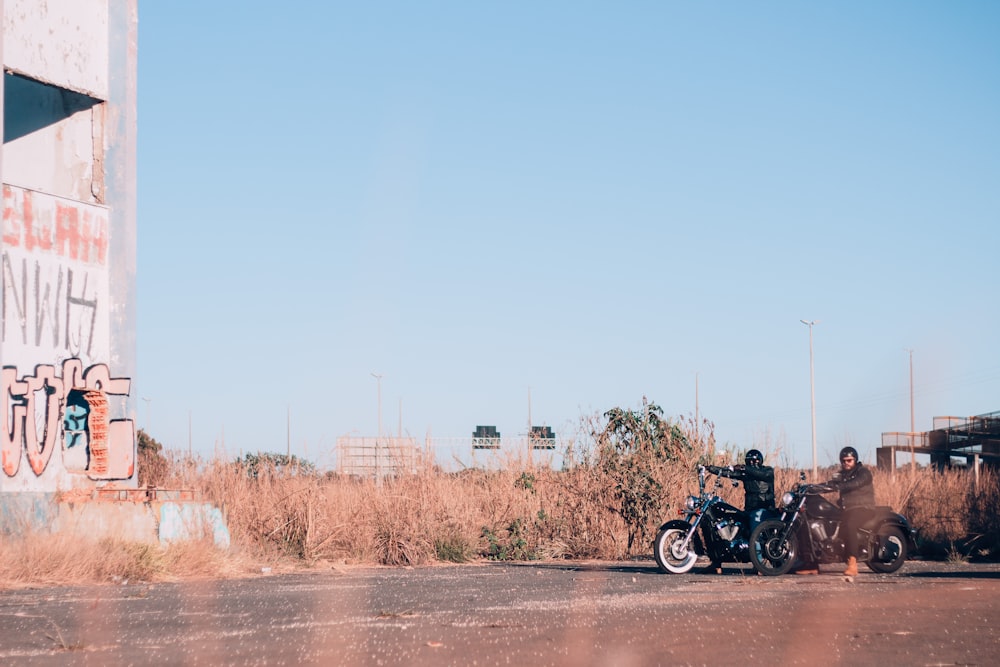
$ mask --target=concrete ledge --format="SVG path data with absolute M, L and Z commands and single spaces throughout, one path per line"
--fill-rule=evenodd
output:
M 209 538 L 219 548 L 229 548 L 230 536 L 222 511 L 209 503 L 183 499 L 186 494 L 167 492 L 159 495 L 177 495 L 178 500 L 138 500 L 138 492 L 147 493 L 143 490 L 127 490 L 124 497 L 110 494 L 71 501 L 57 499 L 57 493 L 12 493 L 0 494 L 0 532 L 9 535 L 23 535 L 30 532 L 65 533 L 93 538 L 112 538 L 139 542 L 165 545 L 173 541 L 195 540 Z

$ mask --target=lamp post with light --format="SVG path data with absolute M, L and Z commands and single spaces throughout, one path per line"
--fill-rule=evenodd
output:
M 812 451 L 812 472 L 814 480 L 818 478 L 817 459 L 816 430 L 815 402 L 814 366 L 813 343 L 813 326 L 818 323 L 818 320 L 807 321 L 803 319 L 801 322 L 809 327 L 810 368 L 811 417 L 812 431 L 811 435 Z

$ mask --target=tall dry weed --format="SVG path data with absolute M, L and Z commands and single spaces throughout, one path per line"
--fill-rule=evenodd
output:
M 991 558 L 1000 557 L 1000 474 L 995 468 L 981 469 L 978 481 L 974 479 L 974 475 L 970 473 L 974 480 L 969 500 L 969 532 L 968 547 L 972 555 Z
M 323 556 L 325 546 L 337 537 L 348 526 L 332 522 L 336 515 L 330 508 L 322 477 L 315 474 L 297 474 L 295 470 L 284 470 L 265 464 L 250 469 L 240 463 L 215 461 L 196 478 L 199 490 L 205 499 L 215 503 L 223 509 L 232 536 L 245 546 L 257 547 L 261 552 L 289 556 L 309 562 Z
M 939 472 L 925 468 L 912 473 L 909 469 L 899 469 L 892 476 L 881 474 L 876 489 L 902 487 L 912 490 L 905 502 L 885 503 L 903 513 L 920 533 L 920 550 L 927 556 L 942 557 L 964 538 L 969 528 L 969 479 L 963 470 L 946 470 Z
M 97 544 L 68 534 L 45 534 L 28 531 L 15 537 L 7 535 L 0 543 L 0 587 L 8 588 L 30 584 L 51 585 L 70 583 L 92 582 L 97 578 L 95 573 L 103 555 Z
M 173 456 L 164 485 L 196 489 L 200 497 L 223 508 L 234 546 L 220 552 L 209 542 L 176 543 L 165 547 L 115 541 L 89 542 L 63 536 L 37 535 L 0 542 L 0 587 L 27 583 L 68 583 L 229 576 L 249 572 L 260 559 L 284 559 L 293 564 L 339 561 L 391 565 L 418 565 L 438 561 L 560 559 L 624 559 L 650 556 L 649 538 L 663 522 L 674 518 L 687 495 L 697 492 L 697 465 L 741 463 L 743 452 L 730 447 L 717 449 L 711 424 L 680 420 L 670 423 L 687 444 L 666 457 L 651 457 L 640 462 L 644 490 L 656 489 L 640 525 L 630 524 L 622 511 L 621 476 L 603 463 L 595 442 L 580 437 L 568 448 L 559 471 L 516 455 L 494 462 L 490 469 L 472 468 L 450 473 L 424 466 L 407 475 L 376 480 L 264 466 L 250 471 L 236 462 Z M 1000 552 L 1000 478 L 991 470 L 983 470 L 978 481 L 966 470 L 900 469 L 891 474 L 875 470 L 876 502 L 900 510 L 920 532 L 920 553 L 930 557 L 996 557 Z M 775 491 L 778 496 L 799 482 L 800 469 L 775 464 Z M 743 488 L 725 481 L 714 490 L 732 505 L 743 507 Z M 764 451 L 769 464 L 780 458 L 780 451 Z M 832 474 L 833 468 L 820 472 L 821 480 Z
M 901 486 L 913 489 L 906 501 L 893 507 L 901 507 L 911 523 L 920 530 L 919 546 L 923 555 L 934 558 L 951 557 L 955 555 L 994 558 L 1000 555 L 1000 487 L 997 472 L 988 468 L 981 470 L 978 483 L 974 471 L 963 468 L 954 468 L 941 471 L 925 468 L 913 472 L 898 470 L 889 480 L 886 487 Z
M 68 534 L 25 533 L 17 536 L 8 536 L 0 542 L 0 589 L 34 585 L 61 585 L 164 581 L 179 578 L 229 577 L 245 573 L 250 566 L 230 552 L 221 551 L 211 542 L 180 542 L 164 546 L 155 544 L 114 539 L 90 539 Z

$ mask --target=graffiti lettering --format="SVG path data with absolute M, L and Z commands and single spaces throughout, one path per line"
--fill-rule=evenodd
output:
M 81 207 L 79 203 L 60 200 L 50 203 L 54 198 L 3 184 L 3 227 L 2 240 L 5 247 L 19 247 L 29 252 L 49 253 L 91 264 L 104 266 L 107 262 L 108 242 L 108 218 L 105 208 L 94 206 Z
M 73 295 L 73 271 L 69 269 L 67 283 L 66 324 L 65 346 L 75 356 L 80 355 L 83 351 L 89 356 L 92 352 L 92 346 L 98 305 L 96 297 L 87 299 L 87 276 L 84 272 L 79 296 Z M 77 336 L 72 335 L 74 328 Z M 87 324 L 89 318 L 89 327 Z
M 61 267 L 45 272 L 40 262 L 34 261 L 33 281 L 29 282 L 29 263 L 28 259 L 15 260 L 5 251 L 2 256 L 3 301 L 2 308 L 2 340 L 7 341 L 9 324 L 20 328 L 20 342 L 26 345 L 55 350 L 62 349 L 74 356 L 92 355 L 99 303 L 96 291 L 88 288 L 88 272 Z M 60 312 L 65 313 L 65 327 L 60 326 Z M 29 303 L 29 293 L 34 297 Z
M 7 366 L 0 371 L 5 419 L 0 434 L 0 464 L 6 476 L 13 477 L 18 474 L 23 453 L 32 472 L 37 476 L 44 472 L 59 441 L 61 428 L 65 435 L 63 440 L 64 464 L 68 471 L 84 472 L 93 479 L 122 479 L 131 477 L 134 471 L 134 432 L 131 420 L 110 418 L 107 395 L 128 396 L 132 382 L 127 378 L 112 378 L 106 364 L 95 364 L 84 370 L 81 360 L 74 358 L 63 362 L 61 377 L 53 365 L 37 365 L 34 374 L 18 379 L 17 367 Z

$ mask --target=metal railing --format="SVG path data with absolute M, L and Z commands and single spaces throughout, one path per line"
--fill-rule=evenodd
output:
M 929 446 L 929 434 L 925 432 L 883 432 L 881 436 L 881 443 L 883 447 L 894 447 L 900 450 L 908 450 L 911 448 L 925 448 Z
M 880 461 L 894 467 L 896 454 L 909 452 L 932 456 L 932 462 L 964 457 L 969 461 L 981 459 L 990 460 L 1000 460 L 1000 454 L 997 450 L 997 444 L 1000 440 L 1000 411 L 981 415 L 965 417 L 949 416 L 938 416 L 933 419 L 933 427 L 931 431 L 918 433 L 896 432 L 882 432 Z

